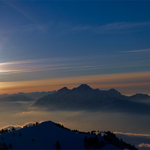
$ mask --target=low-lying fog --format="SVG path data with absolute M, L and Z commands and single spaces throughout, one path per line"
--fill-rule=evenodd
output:
M 125 132 L 126 133 L 144 134 L 149 134 L 146 138 L 150 139 L 150 130 L 149 126 L 150 122 L 150 118 L 149 115 L 130 114 L 126 113 L 106 112 L 98 111 L 94 112 L 86 111 L 55 111 L 37 110 L 29 108 L 29 107 L 33 102 L 34 101 L 30 102 L 0 102 L 0 127 L 1 129 L 10 125 L 17 126 L 23 125 L 30 122 L 37 122 L 50 120 L 54 122 L 60 123 L 67 127 L 71 129 L 76 129 L 80 131 L 90 131 L 94 130 L 98 131 L 107 131 L 116 132 L 116 133 L 120 132 L 122 133 L 117 135 L 120 137 L 123 136 Z M 140 143 L 135 143 L 135 139 L 131 144 L 135 144 L 137 146 L 141 144 L 145 142 L 139 141 Z M 129 135 L 125 135 L 131 137 L 125 141 L 129 142 L 132 135 L 133 134 Z M 148 143 L 145 144 L 150 144 L 150 142 Z M 144 147 L 143 145 L 140 147 Z M 145 135 L 142 136 L 145 137 Z

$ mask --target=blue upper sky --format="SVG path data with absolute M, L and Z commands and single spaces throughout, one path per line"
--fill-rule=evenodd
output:
M 3 82 L 54 78 L 70 77 L 94 75 L 123 73 L 144 72 L 150 72 L 150 15 L 150 1 L 83 1 L 74 1 L 70 0 L 66 1 L 40 0 L 0 0 L 0 58 L 0 81 Z

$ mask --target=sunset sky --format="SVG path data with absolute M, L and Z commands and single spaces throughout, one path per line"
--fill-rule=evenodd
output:
M 76 87 L 83 83 L 89 84 L 92 88 L 98 88 L 102 90 L 114 88 L 121 92 L 123 94 L 129 95 L 137 93 L 145 93 L 150 94 L 150 1 L 122 1 L 124 0 L 116 1 L 105 1 L 99 0 L 95 1 L 77 0 L 56 1 L 52 0 L 0 0 L 0 84 L 0 94 L 6 93 L 11 94 L 21 92 L 50 91 L 57 90 L 65 86 L 69 88 Z

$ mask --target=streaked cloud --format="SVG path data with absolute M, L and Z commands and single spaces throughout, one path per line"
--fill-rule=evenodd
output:
M 47 71 L 49 71 L 60 70 L 58 71 L 63 70 L 75 70 L 73 71 L 78 70 L 82 70 L 93 69 L 97 69 L 95 68 L 99 66 L 79 66 L 75 67 L 71 66 L 55 65 L 48 65 L 50 66 L 46 65 L 48 66 L 45 66 L 41 67 L 43 66 L 38 66 L 38 69 L 37 67 L 36 69 L 37 66 L 32 66 L 32 69 L 31 67 L 28 69 L 22 69 L 14 70 L 16 69 L 12 70 L 0 70 L 0 73 L 7 74 L 19 73 L 32 72 Z
M 45 23 L 39 23 L 28 14 L 28 12 L 24 12 L 20 9 L 19 9 L 15 6 L 11 6 L 13 4 L 8 4 L 12 7 L 20 13 L 26 18 L 30 20 L 32 22 L 25 25 L 22 25 L 16 28 L 15 26 L 9 27 L 9 28 L 6 26 L 2 26 L 0 29 L 0 33 L 4 35 L 5 34 L 11 34 L 18 33 L 31 34 L 34 32 L 45 33 L 43 34 L 48 33 L 52 38 L 57 37 L 61 36 L 59 35 L 70 34 L 74 34 L 74 32 L 77 32 L 88 31 L 94 34 L 103 34 L 125 32 L 135 32 L 143 30 L 145 30 L 145 28 L 149 27 L 150 23 L 150 22 L 113 22 L 101 25 L 94 26 L 91 24 L 84 25 L 76 24 L 77 25 L 72 24 L 69 22 L 57 22 L 53 21 Z
M 50 58 L 34 59 L 17 61 L 5 62 L 1 62 L 0 65 L 0 73 L 3 74 L 8 74 L 21 73 L 30 72 L 47 71 L 62 70 L 67 71 L 65 70 L 72 71 L 89 70 L 94 71 L 92 70 L 109 69 L 116 69 L 130 67 L 128 68 L 135 67 L 140 67 L 144 66 L 147 67 L 150 65 L 150 61 L 146 59 L 142 60 L 134 60 L 134 59 L 126 61 L 126 60 L 123 54 L 115 53 L 117 54 L 112 55 L 106 54 L 108 55 L 97 55 L 89 56 L 69 57 L 58 57 Z M 133 50 L 136 52 L 141 52 L 150 51 L 150 49 L 147 49 L 143 50 Z M 123 57 L 122 61 L 118 63 L 118 62 L 121 57 Z M 126 53 L 128 52 L 127 50 Z
M 29 24 L 23 25 L 18 28 L 14 27 L 7 28 L 5 29 L 4 25 L 3 28 L 0 28 L 0 32 L 1 34 L 22 33 L 31 33 L 35 31 L 42 31 L 43 33 L 50 32 L 53 36 L 54 38 L 54 35 L 70 34 L 75 31 L 92 31 L 92 32 L 97 34 L 110 33 L 120 32 L 122 30 L 127 32 L 128 30 L 129 32 L 136 31 L 140 31 L 140 29 L 144 29 L 144 27 L 149 27 L 150 23 L 150 22 L 115 22 L 102 25 L 98 26 L 88 25 L 72 25 L 71 23 L 65 22 L 53 22 L 55 21 L 44 24 L 34 23 L 34 22 Z M 113 31 L 115 32 L 112 32 Z
M 121 51 L 118 53 L 135 53 L 146 52 L 150 52 L 150 49 L 139 49 L 141 50 L 135 50 L 125 51 Z
M 0 73 L 4 73 L 2 74 L 9 73 L 16 73 L 33 72 L 41 71 L 54 70 L 60 70 L 73 69 L 77 69 L 94 68 L 97 66 L 87 65 L 86 64 L 82 65 L 83 64 L 79 65 L 79 64 L 74 62 L 74 61 L 84 59 L 88 59 L 84 57 L 78 58 L 80 57 L 75 57 L 73 58 L 52 58 L 38 59 L 26 60 L 20 61 L 16 61 L 0 63 L 0 67 L 1 67 Z
M 149 26 L 150 24 L 150 22 L 116 22 L 108 24 L 107 24 L 99 27 L 104 30 L 120 29 L 129 28 L 137 27 L 141 26 L 139 27 L 144 26 Z
M 121 134 L 131 136 L 135 136 L 142 137 L 146 137 L 150 138 L 150 134 L 142 134 L 134 133 L 130 133 L 118 132 L 112 132 L 115 134 Z
M 65 86 L 66 86 L 69 88 L 73 88 L 80 85 L 80 84 L 84 83 L 88 84 L 93 88 L 107 89 L 114 88 L 120 89 L 121 88 L 127 88 L 132 87 L 134 90 L 134 87 L 139 88 L 139 91 L 144 92 L 141 90 L 145 90 L 145 88 L 150 88 L 150 81 L 149 83 L 150 72 L 146 72 L 140 73 L 141 72 L 137 73 L 133 73 L 113 74 L 98 75 L 86 76 L 69 77 L 61 78 L 55 78 L 36 80 L 21 81 L 5 82 L 1 82 L 0 91 L 1 89 L 0 94 L 9 93 L 27 92 L 40 91 L 50 91 L 57 90 Z M 132 92 L 132 91 L 133 90 L 129 91 Z
M 77 31 L 90 30 L 100 34 L 100 33 L 104 33 L 109 32 L 110 34 L 110 31 L 116 32 L 119 31 L 120 33 L 120 30 L 133 31 L 133 30 L 135 31 L 139 31 L 134 29 L 136 28 L 136 29 L 140 27 L 140 29 L 142 28 L 143 30 L 143 27 L 149 27 L 150 23 L 150 22 L 112 22 L 114 23 L 110 23 L 98 26 L 93 26 L 89 25 L 85 26 L 77 26 L 72 28 L 71 30 L 75 31 L 75 30 Z
M 83 30 L 88 30 L 94 28 L 90 26 L 76 26 L 74 27 L 70 30 L 75 30 L 73 31 L 80 30 L 78 31 Z

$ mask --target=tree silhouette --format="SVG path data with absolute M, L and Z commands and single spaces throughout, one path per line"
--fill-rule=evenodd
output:
M 5 132 L 3 128 L 1 131 L 1 133 L 4 133 Z
M 9 143 L 9 148 L 12 148 L 12 143 Z
M 135 150 L 137 150 L 137 148 L 135 148 L 134 144 L 132 147 L 131 144 L 128 144 L 123 141 L 121 140 L 123 139 L 120 140 L 116 137 L 117 136 L 109 131 L 106 131 L 108 132 L 104 132 L 107 134 L 102 137 L 107 141 L 108 141 L 108 143 L 115 145 L 117 147 L 125 149 L 126 148 L 132 150 L 130 149 Z
M 56 143 L 56 149 L 59 150 L 60 150 L 60 144 L 58 140 Z
M 13 126 L 12 131 L 16 130 Z
M 92 133 L 90 134 L 92 134 L 96 135 L 96 131 L 94 130 L 90 132 Z
M 6 143 L 3 142 L 2 145 L 2 147 L 6 147 Z

